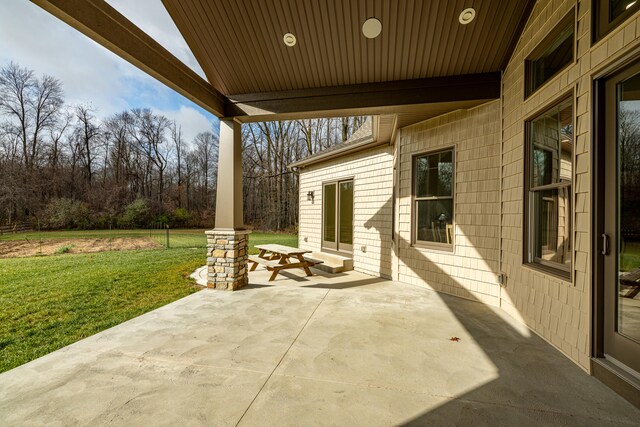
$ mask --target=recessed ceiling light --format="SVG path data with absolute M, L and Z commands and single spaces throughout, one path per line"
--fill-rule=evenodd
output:
M 291 47 L 292 47 L 296 44 L 297 40 L 295 36 L 291 33 L 287 33 L 283 36 L 283 40 L 286 46 Z
M 362 31 L 364 36 L 370 39 L 376 38 L 381 32 L 382 28 L 382 24 L 378 19 L 374 18 L 368 18 L 364 23 L 362 27 Z
M 462 11 L 459 16 L 459 22 L 464 25 L 468 24 L 474 20 L 476 12 L 473 8 L 467 8 Z

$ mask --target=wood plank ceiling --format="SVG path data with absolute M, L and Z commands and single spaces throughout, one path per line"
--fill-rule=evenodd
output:
M 518 0 L 279 0 L 163 0 L 165 6 L 199 62 L 212 86 L 226 96 L 266 92 L 275 92 L 326 87 L 495 72 L 503 68 L 517 38 L 522 20 L 527 14 L 532 1 Z M 382 23 L 382 33 L 375 39 L 366 39 L 361 32 L 362 23 L 369 17 L 377 17 Z M 458 15 L 468 6 L 476 10 L 476 19 L 468 25 L 460 25 Z M 295 47 L 286 47 L 282 36 L 289 31 L 298 38 Z

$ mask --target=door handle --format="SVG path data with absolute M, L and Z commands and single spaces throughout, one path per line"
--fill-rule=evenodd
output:
M 610 251 L 610 239 L 608 235 L 604 233 L 602 235 L 602 252 L 601 250 L 602 255 L 609 255 Z

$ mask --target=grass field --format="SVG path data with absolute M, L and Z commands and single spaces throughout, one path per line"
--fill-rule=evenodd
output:
M 10 369 L 74 342 L 183 297 L 198 290 L 187 276 L 206 261 L 203 247 L 168 249 L 74 254 L 0 259 L 0 372 Z M 118 235 L 81 231 L 40 233 L 44 239 L 95 238 L 99 235 L 106 237 L 141 237 L 146 230 L 118 231 Z M 251 252 L 255 253 L 254 244 L 275 243 L 297 246 L 297 235 L 255 232 L 250 235 Z M 185 235 L 192 235 L 194 240 L 201 239 L 201 230 L 185 230 Z M 11 235 L 12 239 L 26 237 L 22 235 Z
M 627 242 L 624 246 L 623 252 L 621 256 L 620 263 L 620 270 L 625 272 L 634 270 L 640 267 L 640 242 Z

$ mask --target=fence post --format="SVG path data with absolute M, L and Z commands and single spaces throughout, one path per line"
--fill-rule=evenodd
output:
M 166 229 L 166 248 L 169 249 L 170 247 L 170 242 L 169 229 L 169 225 L 167 224 L 165 225 Z
M 42 254 L 42 242 L 41 229 L 40 224 L 39 217 L 36 217 L 37 221 L 38 234 L 39 242 L 39 253 Z

